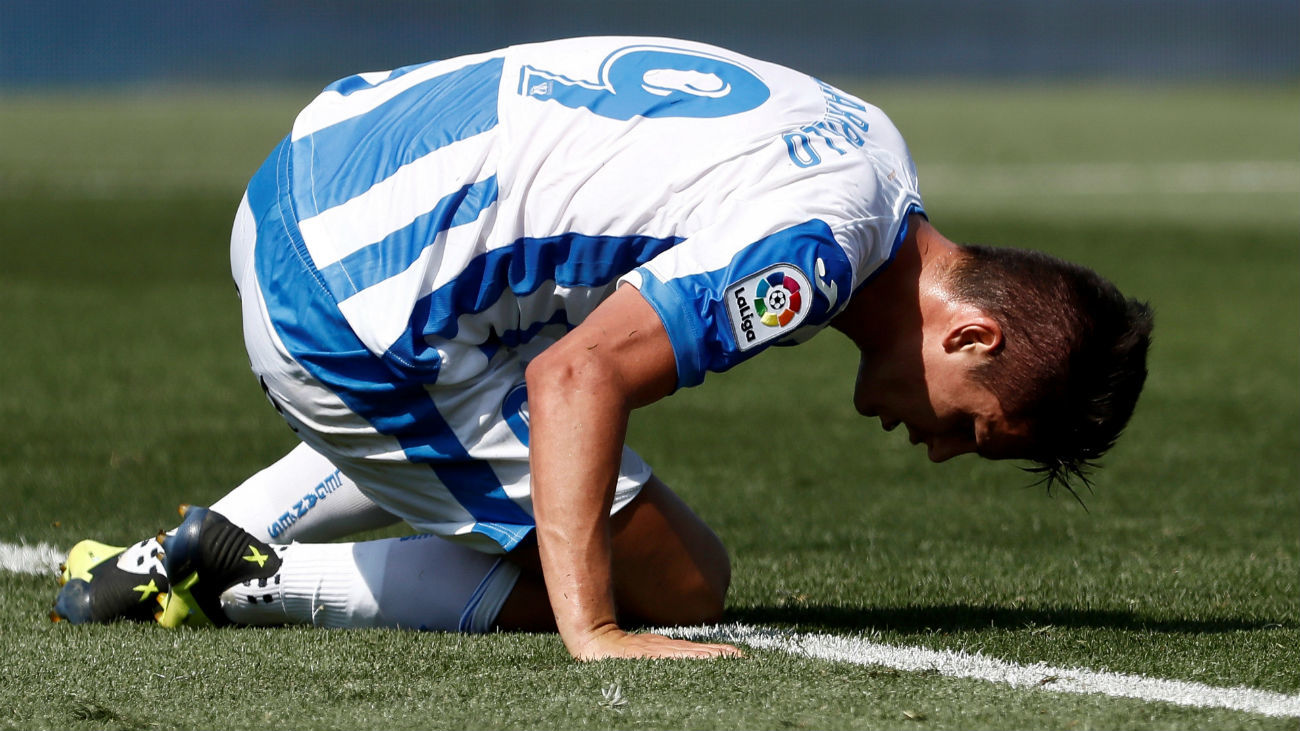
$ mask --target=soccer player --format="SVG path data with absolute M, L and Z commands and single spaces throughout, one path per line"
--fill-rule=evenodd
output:
M 1031 460 L 1051 480 L 1078 478 L 1113 444 L 1133 411 L 1145 378 L 1152 313 L 1094 273 L 1036 252 L 953 244 L 927 221 L 912 160 L 901 135 L 879 108 L 807 75 L 701 43 L 651 38 L 582 38 L 529 45 L 342 79 L 309 104 L 251 181 L 235 218 L 231 254 L 252 370 L 302 445 L 208 509 L 189 508 L 180 527 L 165 537 L 122 549 L 84 541 L 70 554 L 54 616 L 77 622 L 153 616 L 154 596 L 165 596 L 162 624 L 311 624 L 462 630 L 555 628 L 573 657 L 708 657 L 736 653 L 733 647 L 624 631 L 630 623 L 693 624 L 719 620 L 730 576 L 729 557 L 717 537 L 623 442 L 631 412 L 779 345 L 800 343 L 830 325 L 861 349 L 853 404 L 888 430 L 900 426 L 938 462 L 963 453 Z M 327 542 L 400 519 L 423 535 L 357 543 Z

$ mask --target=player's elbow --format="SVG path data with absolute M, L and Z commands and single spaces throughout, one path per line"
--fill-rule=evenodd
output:
M 608 365 L 596 354 L 584 349 L 571 347 L 562 341 L 536 357 L 524 370 L 530 409 L 544 408 L 544 404 L 558 400 L 568 400 L 580 394 L 608 398 L 618 395 L 618 382 Z
M 530 392 L 538 392 L 551 387 L 564 387 L 566 383 L 571 382 L 576 376 L 575 364 L 569 359 L 565 357 L 558 346 L 553 346 L 539 355 L 525 367 L 525 379 Z

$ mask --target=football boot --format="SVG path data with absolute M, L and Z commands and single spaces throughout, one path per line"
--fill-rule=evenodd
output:
M 53 621 L 66 621 L 73 624 L 110 622 L 122 619 L 142 621 L 153 621 L 159 607 L 155 600 L 169 590 L 168 578 L 159 568 L 158 555 L 162 551 L 155 545 L 134 546 L 138 555 L 136 565 L 123 568 L 118 558 L 128 549 L 109 545 L 90 540 L 83 540 L 75 545 L 60 568 L 59 582 L 61 587 L 50 615 Z
M 221 593 L 234 585 L 274 576 L 280 568 L 281 560 L 277 551 L 234 524 L 218 513 L 202 507 L 188 507 L 180 525 L 172 535 L 160 534 L 157 539 L 163 548 L 165 570 L 171 579 L 171 590 L 163 602 L 163 610 L 157 621 L 166 627 L 217 625 L 224 626 L 232 623 L 221 610 Z

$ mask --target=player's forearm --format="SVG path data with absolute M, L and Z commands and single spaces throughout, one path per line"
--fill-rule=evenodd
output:
M 560 350 L 530 367 L 528 372 L 533 498 L 541 562 L 558 629 L 572 655 L 582 658 L 584 648 L 594 636 L 617 631 L 610 556 L 609 514 L 627 423 L 628 407 L 617 385 L 602 369 L 598 358 L 580 352 L 567 357 Z

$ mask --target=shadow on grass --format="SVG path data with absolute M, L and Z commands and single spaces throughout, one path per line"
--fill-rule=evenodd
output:
M 1209 634 L 1268 629 L 1296 629 L 1300 625 L 1293 621 L 1278 621 L 1225 618 L 1201 619 L 1178 619 L 1156 618 L 1127 611 L 1060 608 L 1029 608 L 959 604 L 882 608 L 860 608 L 808 605 L 738 608 L 728 610 L 724 620 L 750 624 L 798 626 L 802 630 L 831 630 L 886 631 L 907 634 L 928 634 L 936 632 L 961 632 L 987 629 L 1014 630 L 1052 627 L 1113 629 L 1165 633 Z

